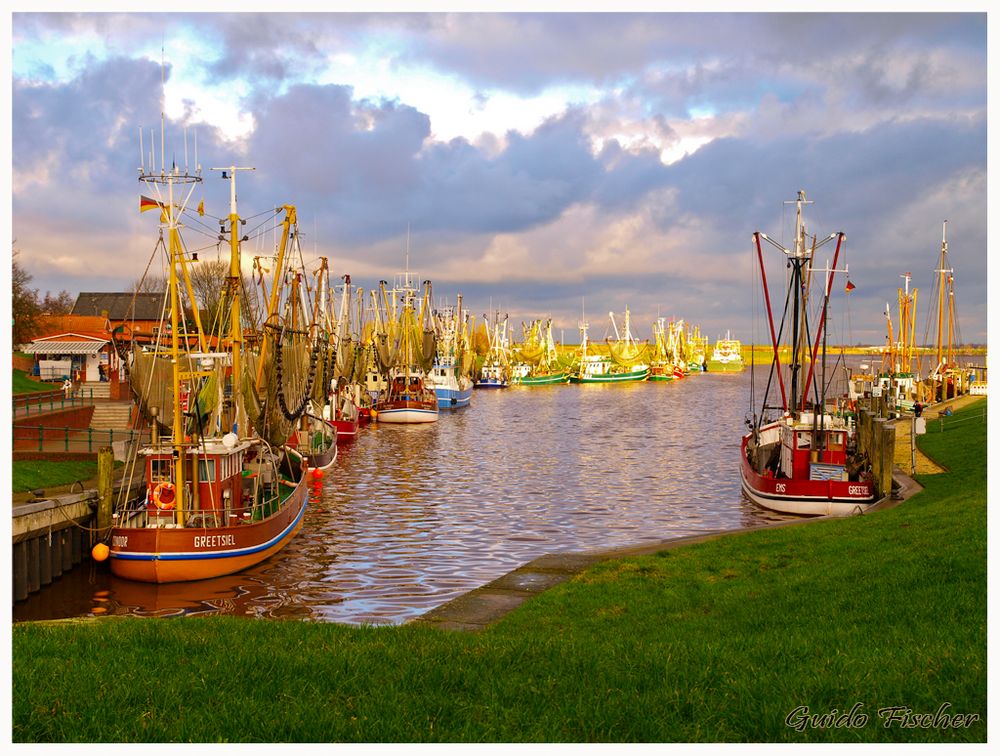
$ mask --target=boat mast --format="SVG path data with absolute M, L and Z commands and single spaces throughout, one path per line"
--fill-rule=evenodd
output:
M 177 268 L 184 266 L 184 250 L 180 235 L 180 218 L 190 199 L 196 185 L 201 183 L 200 166 L 196 166 L 195 174 L 190 174 L 186 165 L 183 174 L 175 164 L 168 172 L 162 163 L 165 120 L 161 111 L 161 168 L 156 170 L 155 154 L 150 155 L 151 165 L 148 172 L 143 158 L 139 168 L 139 180 L 151 188 L 156 195 L 161 214 L 160 220 L 162 237 L 162 227 L 166 224 L 168 231 L 168 247 L 170 268 L 168 280 L 170 299 L 170 333 L 171 383 L 173 404 L 172 437 L 177 523 L 183 527 L 186 501 L 184 482 L 185 443 L 184 432 L 184 413 L 181 406 L 181 381 L 195 377 L 181 365 L 180 281 Z M 174 196 L 174 186 L 189 185 L 186 196 L 182 202 L 176 204 Z M 161 192 L 164 185 L 166 189 L 165 203 Z M 184 346 L 188 344 L 187 334 L 184 333 Z M 154 144 L 151 133 L 150 143 Z
M 953 272 L 946 268 L 947 244 L 946 235 L 947 219 L 943 223 L 943 233 L 938 270 L 933 271 L 939 274 L 939 280 L 938 284 L 939 296 L 937 322 L 937 350 L 936 355 L 938 375 L 943 374 L 943 327 L 946 275 Z

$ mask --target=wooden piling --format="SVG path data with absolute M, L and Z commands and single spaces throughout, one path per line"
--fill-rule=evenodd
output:
M 39 566 L 39 537 L 34 537 L 26 541 L 26 576 L 28 591 L 30 593 L 37 591 L 41 586 Z
M 51 542 L 51 532 L 34 539 L 36 542 L 36 559 L 38 563 L 40 585 L 45 586 L 51 584 L 52 578 L 50 546 Z
M 13 544 L 12 552 L 13 570 L 13 584 L 12 589 L 14 601 L 24 600 L 29 595 L 28 586 L 28 562 L 27 543 L 22 541 Z
M 98 454 L 98 499 L 97 518 L 98 540 L 103 539 L 111 527 L 112 516 L 114 452 L 111 446 L 100 447 Z

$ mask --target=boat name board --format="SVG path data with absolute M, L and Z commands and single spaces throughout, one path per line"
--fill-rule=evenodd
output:
M 236 546 L 235 534 L 216 534 L 216 535 L 194 536 L 194 548 L 212 548 L 220 546 Z
M 194 540 L 193 544 L 195 549 L 208 548 L 215 548 L 225 546 L 236 546 L 235 534 L 216 534 L 214 535 L 194 536 Z M 128 536 L 114 536 L 112 539 L 112 546 L 116 548 L 123 549 L 128 548 Z

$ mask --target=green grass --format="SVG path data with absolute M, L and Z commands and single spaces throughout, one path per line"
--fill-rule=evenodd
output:
M 13 626 L 13 741 L 469 742 L 978 741 L 986 739 L 986 429 L 983 421 L 958 422 L 982 410 L 980 404 L 956 415 L 941 433 L 933 422 L 921 445 L 952 472 L 921 479 L 927 490 L 892 510 L 861 517 L 735 535 L 650 556 L 605 562 L 532 600 L 485 632 L 470 636 L 421 627 L 355 628 L 327 624 L 214 617 L 162 620 L 130 618 L 63 624 Z M 979 721 L 967 729 L 885 728 L 876 711 L 893 705 L 932 715 L 945 702 L 953 713 L 979 714 Z M 786 715 L 803 705 L 813 714 L 846 711 L 859 702 L 869 721 L 865 727 L 796 730 L 785 725 Z
M 13 369 L 12 384 L 12 393 L 16 395 L 19 394 L 31 393 L 56 390 L 60 388 L 61 384 L 39 382 L 31 379 L 26 372 L 17 369 Z
M 42 460 L 15 460 L 12 464 L 12 478 L 13 492 L 22 492 L 69 484 L 78 481 L 89 481 L 97 477 L 97 462 L 84 460 L 70 461 Z

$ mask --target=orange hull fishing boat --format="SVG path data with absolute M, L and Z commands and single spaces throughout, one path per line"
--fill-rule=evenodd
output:
M 287 408 L 310 391 L 315 360 L 302 359 L 302 345 L 287 344 L 265 328 L 258 355 L 240 353 L 244 339 L 239 286 L 226 285 L 221 297 L 229 315 L 228 334 L 206 335 L 195 308 L 191 325 L 180 305 L 183 282 L 197 259 L 182 246 L 180 218 L 201 178 L 200 171 L 142 169 L 140 178 L 157 198 L 143 198 L 140 204 L 161 209 L 161 229 L 157 250 L 169 257 L 169 321 L 159 329 L 160 339 L 148 348 L 134 346 L 129 363 L 130 380 L 140 409 L 151 425 L 151 442 L 129 457 L 125 472 L 127 481 L 143 476 L 146 483 L 139 498 L 119 501 L 113 510 L 108 555 L 113 575 L 131 580 L 156 583 L 202 580 L 237 572 L 265 560 L 283 548 L 298 532 L 307 503 L 307 461 L 301 453 L 284 445 L 303 411 Z M 241 223 L 236 210 L 235 167 L 222 175 L 231 181 L 230 241 L 231 245 L 230 280 L 239 280 Z M 284 227 L 268 317 L 277 310 L 278 291 L 288 233 L 295 222 L 295 207 L 285 206 Z

